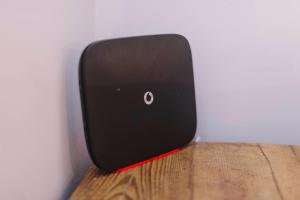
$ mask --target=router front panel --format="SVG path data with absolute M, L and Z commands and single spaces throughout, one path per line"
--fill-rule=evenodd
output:
M 188 144 L 194 136 L 196 128 L 196 114 L 193 71 L 191 52 L 188 41 L 183 36 L 172 34 L 159 35 L 124 38 L 95 42 L 88 46 L 83 53 L 81 58 L 79 75 L 86 140 L 91 158 L 98 167 L 110 171 L 116 170 L 170 151 Z

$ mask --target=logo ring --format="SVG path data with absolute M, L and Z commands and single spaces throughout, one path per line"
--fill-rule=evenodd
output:
M 146 105 L 151 105 L 152 104 L 154 100 L 154 96 L 152 92 L 148 91 L 144 94 L 144 101 Z M 150 99 L 147 98 L 150 97 Z

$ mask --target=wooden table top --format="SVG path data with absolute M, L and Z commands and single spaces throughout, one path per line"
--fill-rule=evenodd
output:
M 94 166 L 90 166 L 80 184 L 71 196 L 71 200 L 84 199 L 129 199 L 153 199 L 162 200 L 166 199 L 175 200 L 195 199 L 214 200 L 224 199 L 233 200 L 251 199 L 260 200 L 300 200 L 300 146 L 276 145 L 244 144 L 206 143 L 193 143 L 180 151 L 162 158 L 122 172 L 107 174 L 99 170 Z

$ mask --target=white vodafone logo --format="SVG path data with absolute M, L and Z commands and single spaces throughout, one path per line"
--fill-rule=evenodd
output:
M 145 104 L 150 105 L 153 103 L 154 99 L 153 93 L 149 91 L 147 91 L 144 95 L 144 100 Z

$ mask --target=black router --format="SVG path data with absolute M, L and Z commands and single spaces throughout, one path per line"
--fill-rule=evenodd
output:
M 196 129 L 196 112 L 194 84 L 191 50 L 187 39 L 180 35 L 174 34 L 143 36 L 115 39 L 95 42 L 89 45 L 81 55 L 79 74 L 81 99 L 86 142 L 90 156 L 96 166 L 107 171 L 114 171 L 173 151 L 188 144 L 194 137 Z

